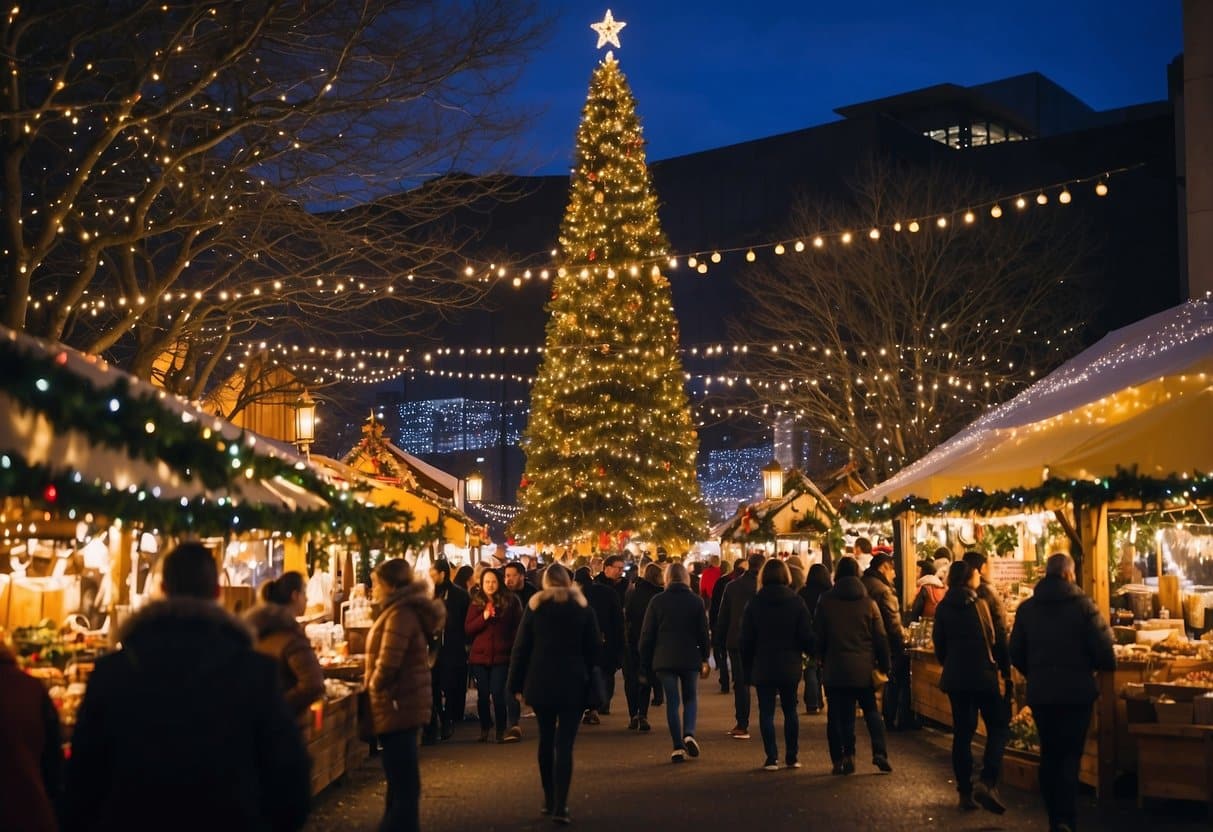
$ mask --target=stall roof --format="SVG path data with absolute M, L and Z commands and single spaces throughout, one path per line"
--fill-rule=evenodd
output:
M 199 482 L 188 480 L 162 460 L 135 459 L 120 449 L 106 447 L 79 430 L 57 430 L 43 414 L 22 408 L 0 389 L 0 449 L 21 454 L 30 464 L 45 465 L 53 470 L 78 472 L 84 479 L 109 483 L 120 490 L 136 487 L 154 489 L 160 499 L 204 496 L 210 499 L 227 495 L 225 491 L 208 491 Z M 206 426 L 229 442 L 240 441 L 260 455 L 280 459 L 290 464 L 304 464 L 303 458 L 286 446 L 245 431 L 190 402 L 117 369 L 103 359 L 0 327 L 0 337 L 9 340 L 21 353 L 53 359 L 83 385 L 99 391 L 122 379 L 131 396 L 152 398 L 168 413 Z M 263 480 L 244 480 L 233 494 L 241 501 L 264 505 L 279 505 L 291 510 L 324 508 L 327 504 L 321 497 L 279 477 Z
M 988 492 L 1039 485 L 1045 477 L 1080 479 L 1113 476 L 1118 469 L 1136 469 L 1140 475 L 1160 477 L 1213 469 L 1213 433 L 1207 425 L 1213 409 L 1213 303 L 1206 300 L 1188 302 L 1112 333 L 1006 403 L 991 409 L 968 427 L 886 481 L 857 496 L 857 502 L 895 501 L 911 496 L 938 501 L 974 486 Z

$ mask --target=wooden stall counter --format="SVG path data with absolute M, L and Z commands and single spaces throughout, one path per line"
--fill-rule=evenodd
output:
M 1129 732 L 1136 740 L 1138 755 L 1138 806 L 1147 798 L 1201 801 L 1209 803 L 1210 818 L 1213 818 L 1213 725 L 1193 725 L 1150 723 L 1138 723 L 1129 726 Z

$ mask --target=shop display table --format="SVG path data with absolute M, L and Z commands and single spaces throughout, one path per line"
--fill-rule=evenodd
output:
M 314 796 L 349 771 L 361 764 L 368 754 L 367 744 L 359 738 L 357 715 L 357 694 L 349 695 L 329 700 L 312 707 L 311 722 L 306 733 L 308 751 L 312 761 L 312 792 Z
M 1138 756 L 1138 806 L 1147 798 L 1158 798 L 1207 802 L 1213 819 L 1213 726 L 1151 723 L 1129 725 L 1129 732 L 1136 740 Z

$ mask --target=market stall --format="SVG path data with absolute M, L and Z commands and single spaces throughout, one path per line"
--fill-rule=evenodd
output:
M 1017 602 L 1030 594 L 1036 571 L 1051 551 L 1069 551 L 1076 559 L 1083 588 L 1117 627 L 1119 669 L 1100 679 L 1101 692 L 1082 769 L 1083 780 L 1107 793 L 1117 773 L 1138 766 L 1124 695 L 1129 686 L 1185 679 L 1213 659 L 1213 644 L 1207 633 L 1213 587 L 1202 583 L 1213 549 L 1213 530 L 1202 512 L 1213 505 L 1213 431 L 1208 430 L 1208 414 L 1213 411 L 1213 303 L 1194 300 L 1111 334 L 1005 404 L 990 410 L 966 429 L 896 475 L 859 496 L 848 511 L 852 516 L 894 518 L 902 575 L 912 575 L 920 544 L 939 545 L 939 527 L 968 525 L 967 544 L 997 534 L 1006 545 L 988 547 L 1012 620 Z M 934 659 L 920 629 L 913 664 L 916 700 L 924 716 L 946 724 L 951 716 L 933 691 L 938 682 Z M 1019 709 L 1013 728 L 1020 752 L 1031 754 L 1034 734 L 1029 711 Z M 1183 537 L 1192 556 L 1182 562 L 1175 556 Z M 1148 551 L 1141 559 L 1125 541 Z M 1132 604 L 1133 590 L 1145 598 Z M 1198 756 L 1189 765 L 1204 765 Z
M 712 539 L 719 540 L 722 557 L 740 557 L 757 547 L 769 555 L 790 554 L 801 556 L 807 564 L 823 561 L 823 540 L 838 519 L 838 513 L 824 494 L 808 477 L 796 470 L 785 472 L 772 468 L 764 471 L 764 499 L 741 507 L 734 516 L 712 528 L 708 534 Z

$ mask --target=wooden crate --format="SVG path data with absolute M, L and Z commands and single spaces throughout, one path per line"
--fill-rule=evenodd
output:
M 1146 798 L 1158 798 L 1199 801 L 1209 803 L 1213 812 L 1213 727 L 1188 725 L 1136 724 L 1130 727 L 1130 733 L 1136 738 L 1138 750 L 1138 805 Z
M 1003 785 L 1009 786 L 1026 791 L 1035 792 L 1039 790 L 1039 758 L 1025 753 L 1008 751 L 1004 757 L 1001 780 Z

